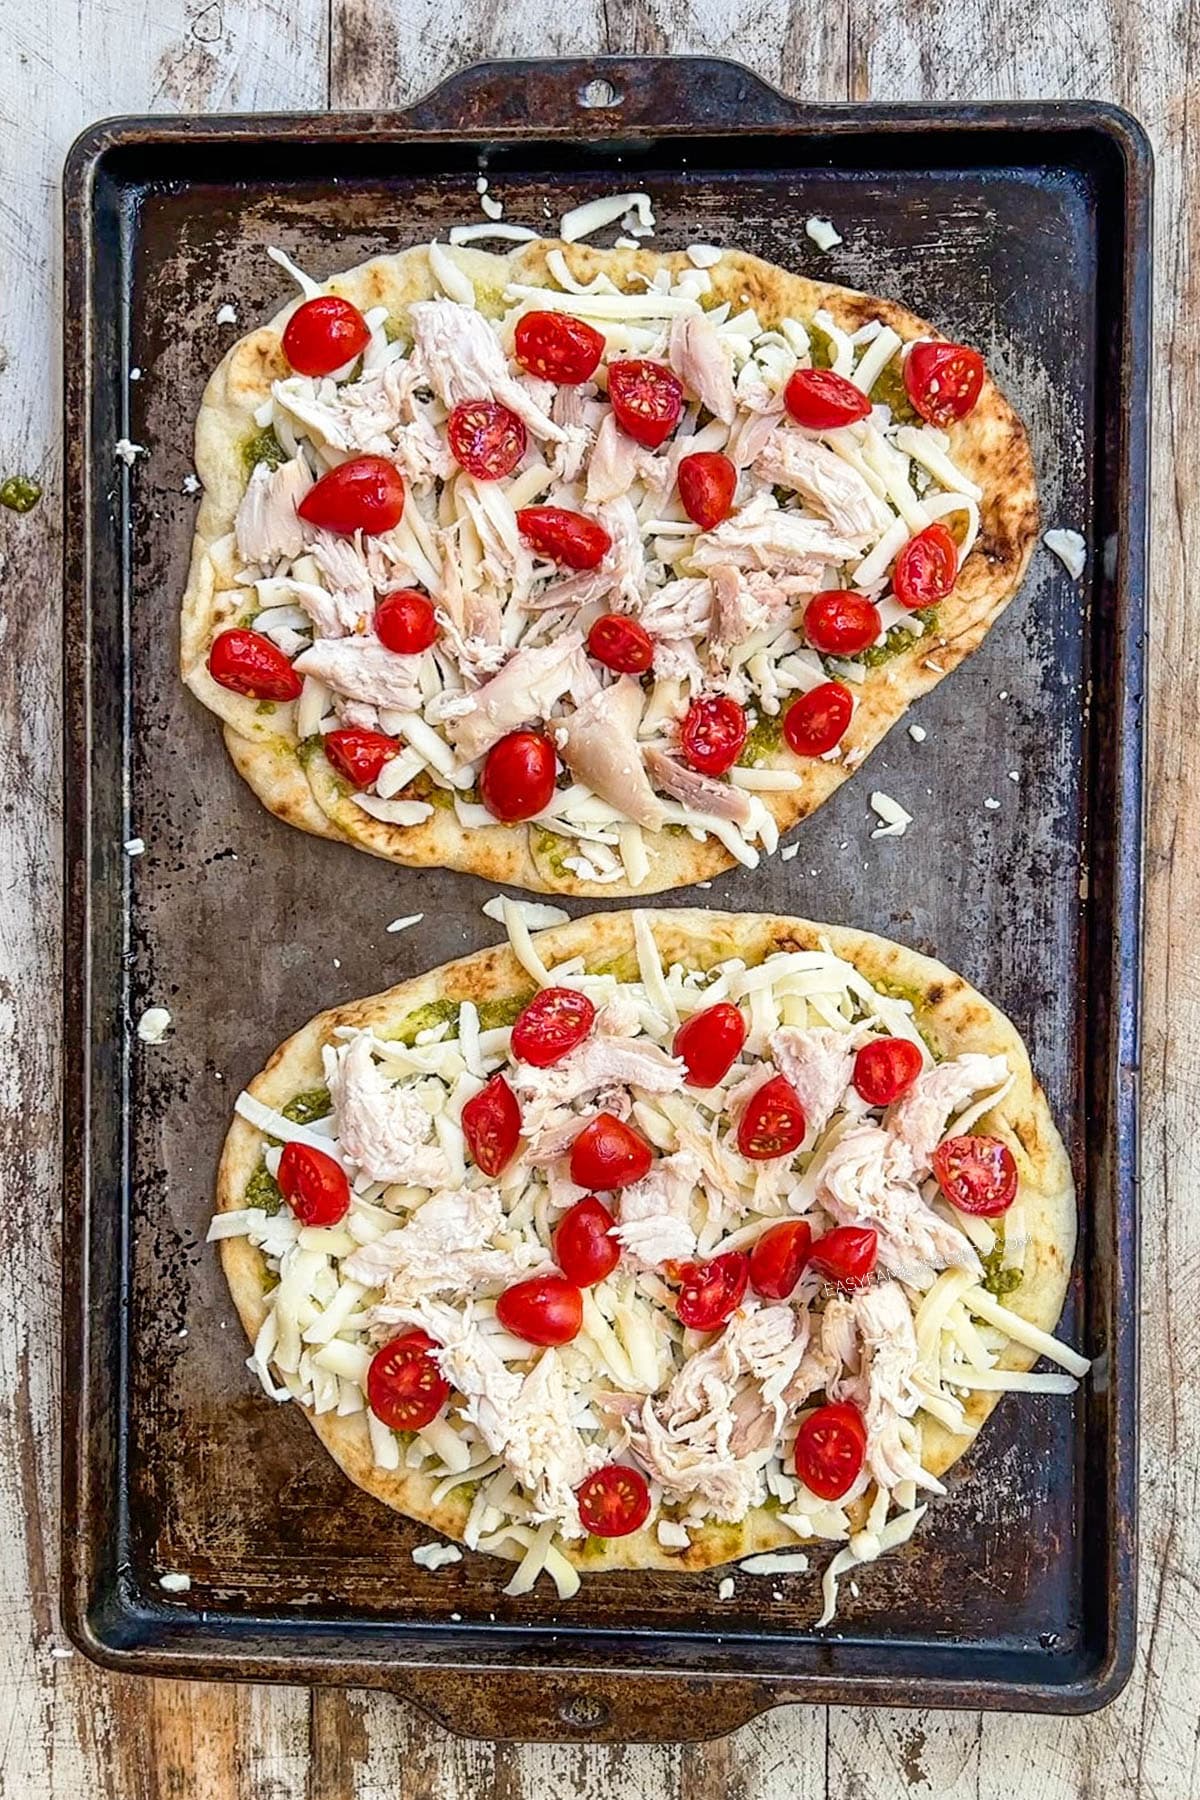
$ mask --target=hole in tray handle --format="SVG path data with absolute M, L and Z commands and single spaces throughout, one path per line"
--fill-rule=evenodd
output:
M 606 109 L 618 106 L 623 98 L 621 91 L 606 79 L 600 78 L 588 82 L 581 86 L 577 93 L 579 105 L 587 109 Z
M 559 1716 L 567 1724 L 582 1730 L 595 1730 L 606 1722 L 610 1710 L 603 1702 L 596 1698 L 581 1694 L 563 1701 L 559 1709 Z

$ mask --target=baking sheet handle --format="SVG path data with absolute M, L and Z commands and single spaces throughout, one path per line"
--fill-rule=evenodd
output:
M 412 107 L 406 117 L 418 128 L 441 132 L 484 127 L 500 137 L 507 129 L 594 138 L 639 130 L 666 131 L 715 125 L 768 128 L 794 122 L 801 108 L 743 66 L 717 57 L 615 57 L 550 59 L 536 64 L 498 61 L 474 65 L 453 75 Z

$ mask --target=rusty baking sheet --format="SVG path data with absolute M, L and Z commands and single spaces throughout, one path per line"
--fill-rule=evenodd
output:
M 1150 161 L 1143 133 L 1127 116 L 1098 106 L 806 109 L 728 62 L 616 59 L 592 63 L 494 64 L 466 72 L 405 114 L 110 122 L 84 135 L 67 166 L 67 921 L 65 1617 L 80 1648 L 121 1670 L 371 1684 L 404 1692 L 457 1729 L 495 1736 L 653 1738 L 715 1735 L 783 1699 L 1086 1711 L 1119 1691 L 1134 1654 L 1135 1194 Z M 819 1577 L 738 1578 L 732 1601 L 716 1597 L 722 1574 L 593 1577 L 567 1607 L 545 1591 L 506 1601 L 503 1566 L 478 1555 L 431 1576 L 408 1553 L 429 1535 L 349 1486 L 294 1408 L 272 1408 L 243 1366 L 246 1348 L 214 1256 L 204 1245 L 215 1162 L 234 1094 L 275 1044 L 312 1013 L 494 940 L 482 882 L 449 872 L 408 872 L 277 824 L 236 777 L 215 725 L 177 681 L 177 610 L 191 542 L 191 429 L 206 376 L 237 332 L 272 314 L 290 290 L 263 252 L 278 243 L 319 276 L 478 217 L 473 177 L 485 167 L 510 219 L 550 228 L 564 208 L 619 185 L 651 191 L 661 246 L 711 240 L 898 298 L 980 347 L 1032 428 L 1047 523 L 1084 529 L 1096 554 L 1081 585 L 1040 550 L 1024 590 L 974 658 L 918 707 L 924 743 L 900 729 L 799 833 L 799 856 L 721 878 L 706 895 L 714 906 L 792 911 L 879 930 L 942 956 L 1006 1008 L 1022 1031 L 1072 1150 L 1081 1194 L 1081 1247 L 1064 1330 L 1098 1362 L 1074 1404 L 1030 1396 L 1004 1403 L 911 1546 L 868 1570 L 829 1634 L 814 1633 Z M 868 793 L 879 786 L 906 804 L 915 821 L 904 839 L 872 840 Z M 131 1054 L 127 1022 L 155 1002 L 174 1015 L 166 1043 Z M 811 213 L 834 219 L 845 244 L 823 256 L 803 233 Z M 122 435 L 148 448 L 129 471 L 113 455 Z M 389 936 L 388 921 L 419 910 L 421 926 Z M 164 1592 L 164 1571 L 190 1575 L 189 1593 Z

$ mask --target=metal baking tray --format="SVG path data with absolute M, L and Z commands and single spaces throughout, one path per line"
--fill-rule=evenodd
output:
M 108 121 L 83 135 L 66 166 L 66 879 L 64 1613 L 79 1648 L 120 1671 L 372 1685 L 404 1693 L 459 1731 L 498 1737 L 674 1739 L 715 1735 L 784 1700 L 1086 1711 L 1114 1697 L 1132 1667 L 1135 1593 L 1137 1088 L 1151 153 L 1135 121 L 1101 105 L 808 108 L 730 63 L 686 58 L 491 64 L 465 71 L 404 114 Z M 434 1575 L 415 1568 L 408 1552 L 429 1535 L 349 1486 L 294 1408 L 272 1408 L 242 1365 L 246 1348 L 206 1233 L 214 1171 L 233 1096 L 273 1046 L 314 1012 L 495 940 L 480 881 L 444 871 L 409 872 L 277 824 L 238 780 L 211 719 L 177 681 L 177 619 L 195 504 L 183 490 L 203 382 L 234 333 L 273 313 L 288 290 L 263 249 L 275 242 L 320 276 L 476 216 L 474 176 L 483 167 L 513 220 L 551 226 L 566 206 L 619 186 L 651 191 L 663 246 L 707 239 L 898 298 L 982 348 L 1032 430 L 1047 523 L 1082 528 L 1096 553 L 1078 586 L 1046 552 L 979 653 L 919 706 L 923 744 L 900 729 L 799 833 L 800 855 L 714 882 L 712 906 L 788 911 L 873 928 L 940 955 L 1003 1005 L 1023 1032 L 1075 1159 L 1082 1234 L 1063 1327 L 1097 1362 L 1074 1404 L 1031 1396 L 1003 1404 L 912 1545 L 869 1570 L 828 1634 L 814 1633 L 819 1571 L 781 1583 L 742 1575 L 724 1604 L 711 1574 L 596 1576 L 567 1607 L 546 1592 L 506 1601 L 503 1565 L 477 1555 Z M 906 838 L 872 840 L 868 794 L 882 786 L 915 815 Z M 131 1048 L 128 1021 L 160 1001 L 175 1017 L 165 1045 Z M 845 245 L 823 257 L 803 231 L 812 213 L 836 220 Z M 149 449 L 128 471 L 112 451 L 123 435 Z M 189 1594 L 163 1592 L 162 1571 L 190 1574 Z M 389 937 L 387 921 L 417 910 L 423 925 Z

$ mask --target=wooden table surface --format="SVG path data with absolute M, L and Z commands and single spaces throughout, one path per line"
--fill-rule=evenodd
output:
M 1197 1426 L 1200 1421 L 1200 1127 L 1196 1065 L 1200 1028 L 1200 940 L 1194 912 L 1200 856 L 1200 734 L 1196 729 L 1200 632 L 1187 625 L 1200 549 L 1195 429 L 1200 428 L 1200 214 L 1194 71 L 1200 52 L 1200 9 L 1184 0 L 809 0 L 583 0 L 558 8 L 533 0 L 154 0 L 36 0 L 7 8 L 0 95 L 0 473 L 36 473 L 46 497 L 27 517 L 0 511 L 0 1020 L 0 1171 L 7 1250 L 0 1282 L 0 1794 L 8 1800 L 372 1800 L 405 1796 L 643 1799 L 716 1796 L 1031 1796 L 1187 1796 L 1200 1792 L 1200 1638 Z M 58 1098 L 60 384 L 57 367 L 61 259 L 58 184 L 65 151 L 80 127 L 102 114 L 402 105 L 458 66 L 490 55 L 704 51 L 741 59 L 791 92 L 815 100 L 1097 97 L 1124 103 L 1147 125 L 1158 157 L 1154 407 L 1156 439 L 1145 1086 L 1142 1561 L 1139 1662 L 1127 1692 L 1101 1716 L 1079 1719 L 787 1707 L 720 1742 L 694 1748 L 497 1747 L 453 1740 L 398 1700 L 366 1693 L 114 1680 L 69 1651 L 56 1621 Z

